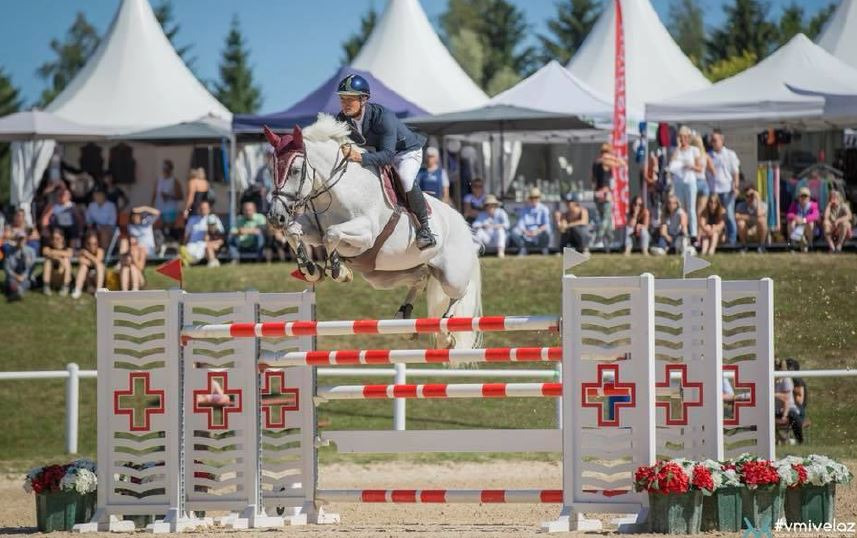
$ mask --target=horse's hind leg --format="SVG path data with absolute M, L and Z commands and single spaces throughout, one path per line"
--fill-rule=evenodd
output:
M 408 291 L 403 301 L 395 315 L 395 319 L 405 319 L 409 318 L 413 310 L 413 303 L 420 291 L 424 290 L 428 280 L 430 272 L 427 266 L 423 265 L 413 269 L 398 271 L 372 271 L 364 273 L 363 276 L 375 289 L 392 289 L 401 286 L 408 286 Z

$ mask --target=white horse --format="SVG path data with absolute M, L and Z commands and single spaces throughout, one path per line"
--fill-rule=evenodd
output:
M 480 266 L 469 225 L 457 211 L 431 196 L 427 197 L 431 211 L 430 224 L 437 237 L 437 245 L 422 252 L 414 245 L 415 228 L 407 213 L 403 213 L 394 226 L 387 227 L 395 210 L 385 200 L 377 172 L 343 158 L 342 147 L 350 147 L 348 126 L 329 115 L 319 114 L 317 122 L 302 130 L 296 126 L 291 135 L 278 136 L 266 128 L 265 134 L 275 151 L 275 187 L 272 193 L 268 219 L 272 226 L 284 232 L 298 259 L 298 266 L 305 280 L 316 282 L 325 274 L 338 282 L 348 282 L 353 277 L 349 265 L 358 272 L 376 289 L 389 289 L 407 285 L 408 291 L 396 317 L 410 317 L 416 295 L 422 288 L 426 290 L 429 317 L 463 316 L 474 317 L 482 314 Z M 438 340 L 439 345 L 461 349 L 473 348 L 481 346 L 481 333 L 451 333 Z M 305 245 L 323 246 L 329 255 L 323 269 L 308 257 Z M 378 241 L 379 235 L 387 235 L 385 240 Z

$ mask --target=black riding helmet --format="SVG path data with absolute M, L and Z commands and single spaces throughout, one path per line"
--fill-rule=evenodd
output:
M 365 78 L 357 74 L 350 74 L 340 81 L 337 90 L 337 94 L 342 95 L 355 95 L 370 97 L 370 88 L 368 83 Z

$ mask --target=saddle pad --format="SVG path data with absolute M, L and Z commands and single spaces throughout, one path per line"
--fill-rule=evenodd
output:
M 387 165 L 379 167 L 379 176 L 385 201 L 389 208 L 394 209 L 398 206 L 404 207 L 413 218 L 413 215 L 408 203 L 405 193 L 401 192 L 402 187 L 396 171 L 394 167 Z M 427 199 L 426 204 L 429 216 L 432 214 L 432 208 L 428 201 L 428 195 L 424 194 Z

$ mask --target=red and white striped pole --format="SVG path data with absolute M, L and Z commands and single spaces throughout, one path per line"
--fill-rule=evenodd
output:
M 453 490 L 442 489 L 428 490 L 401 489 L 383 490 L 361 490 L 319 490 L 316 495 L 321 501 L 339 503 L 496 503 L 563 503 L 563 490 L 557 490 Z
M 397 398 L 422 399 L 481 398 L 536 397 L 558 397 L 562 395 L 562 383 L 478 383 L 476 384 L 412 384 L 372 385 L 346 385 L 318 387 L 316 396 L 322 400 L 388 399 Z
M 516 331 L 558 330 L 559 318 L 555 316 L 489 316 L 483 317 L 417 318 L 413 319 L 322 321 L 299 321 L 256 323 L 240 323 L 185 326 L 182 331 L 182 336 L 186 338 L 237 338 L 309 336 L 333 336 L 367 334 L 404 334 L 483 331 L 487 332 Z
M 562 360 L 562 347 L 520 347 L 518 348 L 494 348 L 457 350 L 453 349 L 416 349 L 394 350 L 381 349 L 369 350 L 347 350 L 292 352 L 281 353 L 271 352 L 262 353 L 260 367 L 268 367 L 346 365 L 416 364 L 470 362 L 538 362 L 551 361 L 556 362 Z

